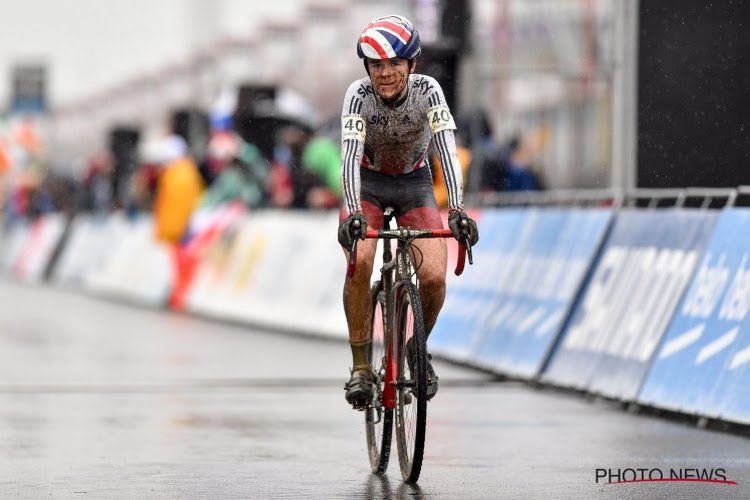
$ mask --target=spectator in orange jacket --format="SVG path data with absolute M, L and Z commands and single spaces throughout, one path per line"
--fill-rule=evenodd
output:
M 188 227 L 190 217 L 204 189 L 204 184 L 197 166 L 193 159 L 188 155 L 187 146 L 183 138 L 177 135 L 171 135 L 165 140 L 163 154 L 163 166 L 158 178 L 154 206 L 154 213 L 157 239 L 173 243 L 178 243 Z

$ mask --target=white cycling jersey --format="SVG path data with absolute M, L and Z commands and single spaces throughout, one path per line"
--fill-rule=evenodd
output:
M 427 154 L 431 139 L 435 141 L 448 196 L 449 207 L 453 209 L 463 209 L 463 192 L 461 168 L 457 157 L 455 140 L 453 131 L 456 127 L 440 86 L 434 78 L 420 74 L 410 74 L 407 83 L 408 92 L 405 98 L 392 105 L 387 104 L 376 94 L 369 76 L 352 83 L 345 94 L 342 112 L 342 193 L 349 213 L 361 210 L 360 189 L 360 167 L 387 174 L 405 174 L 421 168 L 430 168 Z

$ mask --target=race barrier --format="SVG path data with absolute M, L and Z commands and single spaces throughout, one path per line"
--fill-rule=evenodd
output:
M 543 381 L 624 400 L 632 400 L 636 395 L 655 350 L 671 319 L 678 302 L 691 277 L 716 221 L 716 212 L 683 210 L 645 211 L 627 209 L 619 212 L 596 264 L 593 274 L 582 293 L 557 349 L 541 377 Z
M 251 213 L 231 231 L 231 236 L 217 241 L 207 252 L 206 257 L 199 265 L 187 298 L 187 310 L 216 317 L 249 322 L 260 325 L 344 338 L 348 336 L 342 305 L 342 290 L 345 271 L 345 259 L 335 237 L 338 219 L 337 213 L 266 211 L 258 214 Z
M 464 276 L 449 285 L 445 304 L 430 340 L 431 348 L 447 357 L 472 361 L 479 365 L 517 377 L 530 378 L 537 376 L 570 310 L 610 222 L 611 209 L 550 209 L 532 208 L 507 210 L 493 209 L 485 210 L 479 220 L 482 236 L 475 250 L 477 266 L 468 268 Z
M 31 222 L 16 222 L 9 230 L 4 241 L 2 257 L 2 269 L 21 281 L 37 283 L 43 281 L 49 264 L 57 248 L 66 227 L 66 218 L 62 214 L 54 213 L 36 219 Z
M 722 214 L 693 280 L 662 343 L 638 398 L 641 403 L 677 411 L 742 422 L 750 424 L 750 322 L 747 315 L 750 310 L 750 240 L 744 236 L 750 231 L 750 209 L 726 209 Z
M 472 210 L 471 215 L 478 221 L 481 237 L 474 251 L 475 264 L 458 277 L 452 274 L 457 244 L 448 240 L 449 265 L 445 305 L 429 341 L 429 349 L 440 356 L 505 375 L 584 391 L 613 399 L 746 424 L 750 422 L 750 318 L 750 242 L 740 236 L 750 232 L 750 210 L 733 208 L 720 211 L 674 209 L 554 208 L 527 207 Z M 192 220 L 188 237 L 178 246 L 155 242 L 153 222 L 149 216 L 130 218 L 118 213 L 103 217 L 79 215 L 70 220 L 54 213 L 6 228 L 0 237 L 0 273 L 25 282 L 48 281 L 56 285 L 157 307 L 168 307 L 207 317 L 346 340 L 347 328 L 342 306 L 342 290 L 346 263 L 335 237 L 338 213 L 269 210 L 249 212 L 237 205 L 198 210 Z

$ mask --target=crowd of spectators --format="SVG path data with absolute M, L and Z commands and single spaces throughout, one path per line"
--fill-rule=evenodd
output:
M 166 241 L 177 242 L 185 232 L 192 212 L 198 208 L 219 206 L 233 201 L 240 201 L 250 210 L 268 208 L 287 209 L 336 209 L 340 200 L 340 178 L 339 119 L 335 117 L 316 129 L 292 119 L 278 123 L 273 132 L 272 146 L 256 144 L 241 135 L 232 125 L 231 119 L 213 122 L 203 144 L 196 147 L 185 133 L 180 133 L 172 127 L 161 138 L 135 146 L 134 165 L 126 165 L 124 176 L 115 151 L 99 151 L 86 160 L 85 166 L 78 175 L 56 173 L 53 153 L 45 149 L 44 142 L 34 130 L 31 122 L 20 120 L 0 133 L 0 202 L 5 226 L 52 211 L 106 214 L 119 209 L 131 214 L 152 213 L 157 221 L 157 236 Z M 506 141 L 495 141 L 484 115 L 479 113 L 460 121 L 461 129 L 457 135 L 459 161 L 463 169 L 465 186 L 495 191 L 541 189 L 541 182 L 531 165 L 535 151 L 539 150 L 538 134 L 528 138 L 512 137 Z M 436 198 L 443 208 L 447 202 L 436 155 L 432 155 Z M 478 174 L 478 181 L 468 178 Z M 195 151 L 204 151 L 201 158 Z

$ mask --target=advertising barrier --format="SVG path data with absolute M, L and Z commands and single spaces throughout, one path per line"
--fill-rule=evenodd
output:
M 737 236 L 750 234 L 750 209 L 727 209 L 722 213 L 697 271 L 663 340 L 638 398 L 642 403 L 683 412 L 750 422 L 750 398 L 748 394 L 750 354 L 750 322 L 747 315 L 750 310 L 750 239 Z
M 448 280 L 445 300 L 437 322 L 429 338 L 428 346 L 433 351 L 455 360 L 473 361 L 480 341 L 479 332 L 497 298 L 499 275 L 509 272 L 499 257 L 500 254 L 512 253 L 518 244 L 517 235 L 521 232 L 528 214 L 522 209 L 502 210 L 489 209 L 481 212 L 477 217 L 480 239 L 473 250 L 475 266 L 466 265 L 463 275 Z M 447 273 L 452 273 L 450 266 Z
M 232 235 L 215 243 L 197 269 L 194 281 L 187 294 L 187 309 L 195 312 L 273 327 L 337 337 L 347 337 L 347 330 L 341 300 L 346 261 L 335 237 L 338 218 L 336 213 L 265 211 L 248 215 L 236 228 Z
M 635 398 L 655 350 L 693 273 L 716 222 L 717 213 L 685 210 L 649 211 L 626 209 L 618 213 L 606 243 L 597 262 L 592 276 L 577 304 L 559 345 L 542 377 L 544 381 L 585 390 L 610 397 L 631 400 Z
M 504 208 L 471 211 L 480 226 L 481 240 L 474 250 L 474 262 L 459 278 L 452 275 L 456 254 L 456 242 L 448 241 L 449 264 L 446 301 L 429 343 L 430 350 L 445 357 L 499 373 L 574 388 L 619 399 L 746 424 L 750 422 L 750 242 L 736 236 L 750 233 L 750 209 L 726 209 L 722 212 L 685 210 Z M 346 262 L 336 239 L 337 212 L 265 210 L 246 213 L 244 207 L 228 206 L 197 213 L 181 249 L 155 241 L 152 218 L 146 216 L 130 219 L 120 212 L 101 218 L 78 214 L 65 232 L 65 219 L 59 214 L 44 216 L 31 223 L 16 223 L 2 232 L 0 266 L 4 274 L 23 281 L 40 280 L 50 271 L 54 283 L 158 307 L 167 307 L 248 324 L 345 339 L 348 333 L 341 298 Z M 382 263 L 377 256 L 373 280 Z
M 80 214 L 75 216 L 71 222 L 67 238 L 51 274 L 51 280 L 58 285 L 81 286 L 86 275 L 100 267 L 106 258 L 111 254 L 116 243 L 123 239 L 126 228 L 124 221 L 119 215 L 105 216 L 96 216 L 88 214 Z
M 530 379 L 537 375 L 570 310 L 604 236 L 612 213 L 607 209 L 529 209 L 522 232 L 517 235 L 518 243 L 512 253 L 500 254 L 499 259 L 506 272 L 497 277 L 497 297 L 485 322 L 481 327 L 476 357 L 481 365 L 497 369 L 503 373 Z
M 0 257 L 0 269 L 7 275 L 11 274 L 15 263 L 23 251 L 24 247 L 29 236 L 30 228 L 31 224 L 27 222 L 19 222 L 14 223 L 2 231 L 3 235 Z
M 93 292 L 124 299 L 143 304 L 162 306 L 166 305 L 174 278 L 173 259 L 171 255 L 172 250 L 169 245 L 157 241 L 154 237 L 154 223 L 150 216 L 140 216 L 134 219 L 127 219 L 121 212 L 111 215 L 112 231 L 120 238 L 110 248 L 108 254 L 98 267 L 90 270 L 83 279 L 84 288 Z
M 450 358 L 466 360 L 509 375 L 530 378 L 537 374 L 569 311 L 609 223 L 611 211 L 607 209 L 533 209 L 489 209 L 482 212 L 480 224 L 480 243 L 474 248 L 476 266 L 467 267 L 465 275 L 449 282 L 445 304 L 430 340 L 430 348 Z
M 17 223 L 10 229 L 7 244 L 4 250 L 3 267 L 17 279 L 21 281 L 38 283 L 44 279 L 47 268 L 65 230 L 66 220 L 65 215 L 58 213 L 51 213 L 37 217 L 29 223 Z

